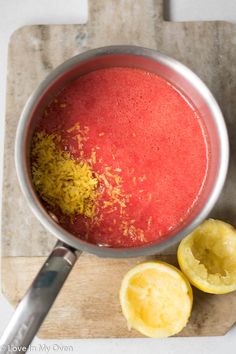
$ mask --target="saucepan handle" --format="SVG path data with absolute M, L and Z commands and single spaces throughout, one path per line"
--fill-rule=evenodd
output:
M 0 353 L 19 353 L 26 352 L 29 346 L 41 325 L 48 312 L 77 259 L 78 253 L 73 249 L 59 241 L 37 275 L 31 286 L 19 304 L 8 325 L 0 341 Z

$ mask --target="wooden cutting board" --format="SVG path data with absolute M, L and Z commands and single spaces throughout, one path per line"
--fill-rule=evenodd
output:
M 87 25 L 71 25 L 29 26 L 19 29 L 12 35 L 9 46 L 5 153 L 2 216 L 2 290 L 11 303 L 17 304 L 34 277 L 55 242 L 54 238 L 47 233 L 31 213 L 19 189 L 14 166 L 14 140 L 17 123 L 22 109 L 30 93 L 52 69 L 70 57 L 90 48 L 114 44 L 133 44 L 157 49 L 183 62 L 196 72 L 208 85 L 220 103 L 229 129 L 231 148 L 231 158 L 228 178 L 222 195 L 211 215 L 235 224 L 236 217 L 236 191 L 234 179 L 236 175 L 236 39 L 236 26 L 228 23 L 218 22 L 175 23 L 163 21 L 162 0 L 126 0 L 120 1 L 90 0 L 90 16 Z M 40 331 L 40 336 L 46 338 L 141 337 L 137 332 L 128 330 L 121 313 L 118 298 L 118 291 L 121 279 L 127 270 L 136 263 L 146 259 L 142 258 L 128 260 L 100 259 L 94 256 L 84 254 L 79 260 L 48 316 Z M 192 315 L 189 323 L 179 336 L 222 335 L 228 331 L 236 321 L 236 293 L 220 296 L 208 295 L 194 290 L 194 306 Z M 175 263 L 174 249 L 156 257 Z

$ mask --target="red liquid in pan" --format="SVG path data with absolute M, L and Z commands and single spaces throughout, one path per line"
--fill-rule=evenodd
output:
M 48 107 L 40 122 L 38 129 L 45 129 L 48 133 L 58 131 L 67 142 L 65 148 L 76 158 L 81 159 L 81 148 L 83 152 L 83 158 L 89 158 L 94 150 L 93 169 L 100 174 L 105 173 L 105 180 L 100 186 L 100 194 L 97 210 L 97 223 L 79 216 L 72 222 L 67 218 L 61 218 L 62 225 L 75 235 L 90 242 L 111 247 L 134 247 L 164 239 L 188 217 L 197 201 L 202 188 L 207 170 L 208 151 L 206 131 L 200 117 L 184 96 L 165 80 L 156 75 L 141 70 L 129 68 L 110 68 L 95 71 L 78 78 L 67 86 Z M 75 137 L 76 132 L 67 132 L 67 130 L 79 122 L 81 130 L 86 129 L 87 139 L 79 149 Z M 107 182 L 115 187 L 118 180 L 120 202 L 111 202 L 106 189 Z

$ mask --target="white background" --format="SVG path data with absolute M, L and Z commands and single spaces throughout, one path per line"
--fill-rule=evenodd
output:
M 55 24 L 86 23 L 88 13 L 87 0 L 0 0 L 0 184 L 2 184 L 2 169 L 3 147 L 5 103 L 6 66 L 7 60 L 7 46 L 9 37 L 13 31 L 21 26 L 28 24 Z M 36 339 L 32 343 L 38 350 L 32 350 L 32 353 L 61 353 L 66 352 L 66 346 L 72 345 L 74 353 L 92 354 L 93 353 L 104 354 L 112 352 L 112 354 L 120 353 L 149 354 L 147 353 L 178 354 L 190 353 L 193 354 L 208 354 L 212 353 L 217 354 L 236 354 L 236 326 L 225 337 L 179 338 L 171 338 L 163 340 L 141 339 L 129 340 L 131 339 L 79 340 L 60 340 L 43 341 Z M 236 23 L 236 0 L 167 0 L 169 7 L 168 13 L 171 18 L 176 21 L 189 20 L 227 20 Z M 2 333 L 13 311 L 11 307 L 4 298 L 0 294 L 0 334 Z M 39 347 L 40 344 L 46 344 L 48 350 Z M 60 345 L 62 350 L 56 349 L 55 345 Z M 1 197 L 1 187 L 0 189 L 0 199 Z

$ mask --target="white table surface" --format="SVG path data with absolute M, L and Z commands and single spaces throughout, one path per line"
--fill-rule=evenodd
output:
M 144 339 L 111 339 L 77 340 L 40 340 L 36 338 L 33 342 L 29 352 L 38 353 L 62 353 L 64 352 L 90 354 L 94 353 L 101 354 L 131 353 L 136 354 L 151 354 L 155 353 L 168 354 L 182 354 L 186 353 L 197 354 L 236 354 L 236 326 L 228 334 L 223 337 L 174 338 L 170 338 L 162 340 Z M 14 30 L 24 25 L 31 24 L 56 24 L 85 23 L 87 20 L 87 0 L 0 0 L 0 185 L 2 185 L 3 138 L 4 134 L 5 95 L 7 52 L 7 46 L 9 37 Z M 168 0 L 170 18 L 176 21 L 187 20 L 227 20 L 232 22 L 236 22 L 236 0 Z M 12 308 L 0 293 L 0 334 L 2 333 L 13 312 Z M 0 199 L 1 197 L 1 187 L 0 189 Z

